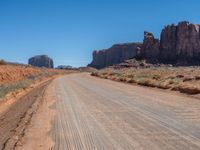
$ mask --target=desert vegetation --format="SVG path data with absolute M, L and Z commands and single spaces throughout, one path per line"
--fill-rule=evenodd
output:
M 111 80 L 123 82 L 145 86 L 153 87 L 178 91 L 189 94 L 199 94 L 200 92 L 200 68 L 198 67 L 154 67 L 150 68 L 130 68 L 118 69 L 108 68 L 93 72 L 92 73 L 91 75 L 94 76 L 106 79 L 111 79 Z
M 2 58 L 0 61 L 0 65 L 6 65 L 6 63 Z
M 0 67 L 0 99 L 3 99 L 6 95 L 10 93 L 18 90 L 27 88 L 28 87 L 32 84 L 33 84 L 37 81 L 41 81 L 46 78 L 52 77 L 59 74 L 64 74 L 72 72 L 72 71 L 50 69 L 33 67 L 25 65 L 13 64 L 9 64 L 3 63 L 6 61 L 0 61 L 1 66 Z

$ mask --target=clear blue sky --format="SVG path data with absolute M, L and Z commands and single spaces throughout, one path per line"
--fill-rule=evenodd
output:
M 107 48 L 116 43 L 121 43 L 139 41 L 143 41 L 143 31 L 146 30 L 154 33 L 155 37 L 159 37 L 160 32 L 164 25 L 178 22 L 183 20 L 187 20 L 194 23 L 200 23 L 200 0 L 0 0 L 0 58 L 10 61 L 26 63 L 28 58 L 35 55 L 46 54 L 53 58 L 56 65 L 65 64 L 75 66 L 83 66 L 88 64 L 92 58 L 92 51 L 95 49 Z

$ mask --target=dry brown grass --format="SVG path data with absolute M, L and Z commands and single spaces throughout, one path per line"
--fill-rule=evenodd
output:
M 154 87 L 165 89 L 177 90 L 183 93 L 192 94 L 199 94 L 200 92 L 200 68 L 198 67 L 157 67 L 153 68 L 135 68 L 117 69 L 109 68 L 94 72 L 90 75 L 95 76 L 102 78 L 109 79 L 121 82 L 132 83 L 145 86 Z
M 75 71 L 71 70 L 70 71 L 64 70 L 57 70 L 53 69 L 41 68 L 34 67 L 23 65 L 14 65 L 8 64 L 6 65 L 1 65 L 0 68 L 0 100 L 5 97 L 8 93 L 13 92 L 17 90 L 25 88 L 31 85 L 32 84 L 36 81 L 40 81 L 46 78 L 52 77 L 52 76 L 60 74 L 65 74 L 70 73 Z

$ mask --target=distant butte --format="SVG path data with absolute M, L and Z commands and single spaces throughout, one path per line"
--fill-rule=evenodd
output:
M 31 58 L 28 60 L 28 64 L 32 65 L 33 66 L 39 67 L 54 68 L 53 59 L 52 59 L 46 55 L 39 55 L 35 56 Z

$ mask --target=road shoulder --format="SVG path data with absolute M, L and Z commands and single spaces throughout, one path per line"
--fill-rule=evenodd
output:
M 52 139 L 51 133 L 52 123 L 54 119 L 56 113 L 54 109 L 53 108 L 55 101 L 53 93 L 54 89 L 55 91 L 54 86 L 55 82 L 53 80 L 52 83 L 47 87 L 43 97 L 42 103 L 37 111 L 32 118 L 30 125 L 28 127 L 25 132 L 26 133 L 20 142 L 20 146 L 19 144 L 16 149 L 25 150 L 33 150 L 37 149 L 38 150 L 49 149 L 54 145 L 54 141 Z

